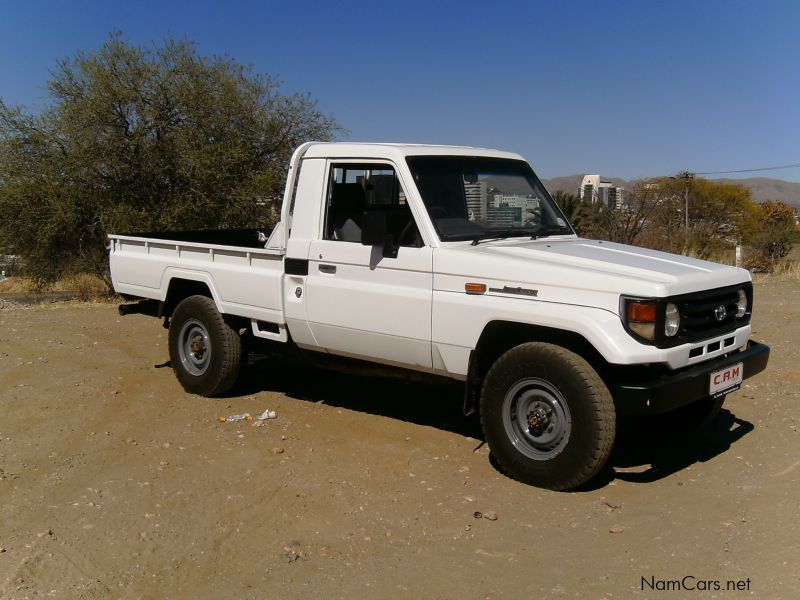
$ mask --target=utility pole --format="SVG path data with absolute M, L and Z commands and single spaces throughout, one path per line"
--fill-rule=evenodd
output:
M 673 178 L 678 179 L 683 179 L 685 183 L 685 229 L 686 234 L 688 239 L 689 227 L 689 181 L 694 178 L 694 173 L 687 171 L 685 171 L 680 173 Z

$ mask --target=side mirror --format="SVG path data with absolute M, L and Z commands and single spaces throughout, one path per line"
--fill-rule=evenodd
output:
M 367 245 L 372 246 L 384 244 L 387 233 L 387 221 L 385 212 L 381 211 L 366 211 L 362 213 L 362 222 L 361 241 L 362 245 Z
M 388 230 L 386 212 L 377 210 L 379 211 L 365 211 L 362 215 L 362 222 L 361 241 L 362 245 L 377 246 L 383 246 L 382 253 L 384 257 L 397 258 L 399 247 L 395 242 L 394 237 Z

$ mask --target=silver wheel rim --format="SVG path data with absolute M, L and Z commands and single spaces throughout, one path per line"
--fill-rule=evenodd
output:
M 211 345 L 208 333 L 204 325 L 195 319 L 189 319 L 181 328 L 178 339 L 179 343 L 179 353 L 181 362 L 186 371 L 193 375 L 198 376 L 204 374 L 207 370 L 210 363 L 211 349 Z
M 551 459 L 561 453 L 569 441 L 571 430 L 571 415 L 566 401 L 557 388 L 541 378 L 526 378 L 515 383 L 507 392 L 503 400 L 502 413 L 503 425 L 507 436 L 516 449 L 529 458 L 542 461 Z

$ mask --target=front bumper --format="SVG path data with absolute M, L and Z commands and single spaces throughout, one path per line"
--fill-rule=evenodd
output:
M 656 414 L 675 409 L 707 396 L 709 387 L 709 378 L 711 373 L 740 362 L 743 363 L 743 378 L 747 379 L 764 370 L 767 365 L 770 351 L 768 346 L 757 342 L 749 341 L 746 349 L 710 360 L 696 366 L 669 373 L 648 381 L 632 383 L 618 383 L 610 386 L 618 411 L 628 414 Z

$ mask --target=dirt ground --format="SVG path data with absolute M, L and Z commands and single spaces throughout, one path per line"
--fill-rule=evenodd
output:
M 503 476 L 492 465 L 475 420 L 461 417 L 459 390 L 328 373 L 270 360 L 253 364 L 229 398 L 207 399 L 185 394 L 167 365 L 166 333 L 156 319 L 135 315 L 119 318 L 115 305 L 60 303 L 27 309 L 9 303 L 0 314 L 0 598 L 356 598 L 360 597 L 479 598 L 794 597 L 800 584 L 800 423 L 798 363 L 799 281 L 770 277 L 757 282 L 753 337 L 772 345 L 770 368 L 729 397 L 721 417 L 704 435 L 647 435 L 632 429 L 621 431 L 608 469 L 591 485 L 577 493 L 556 493 L 525 486 Z M 255 415 L 268 408 L 278 413 L 265 427 L 219 421 L 219 417 L 247 411 Z M 675 581 L 696 590 L 675 594 Z M 728 582 L 745 589 L 727 591 Z

